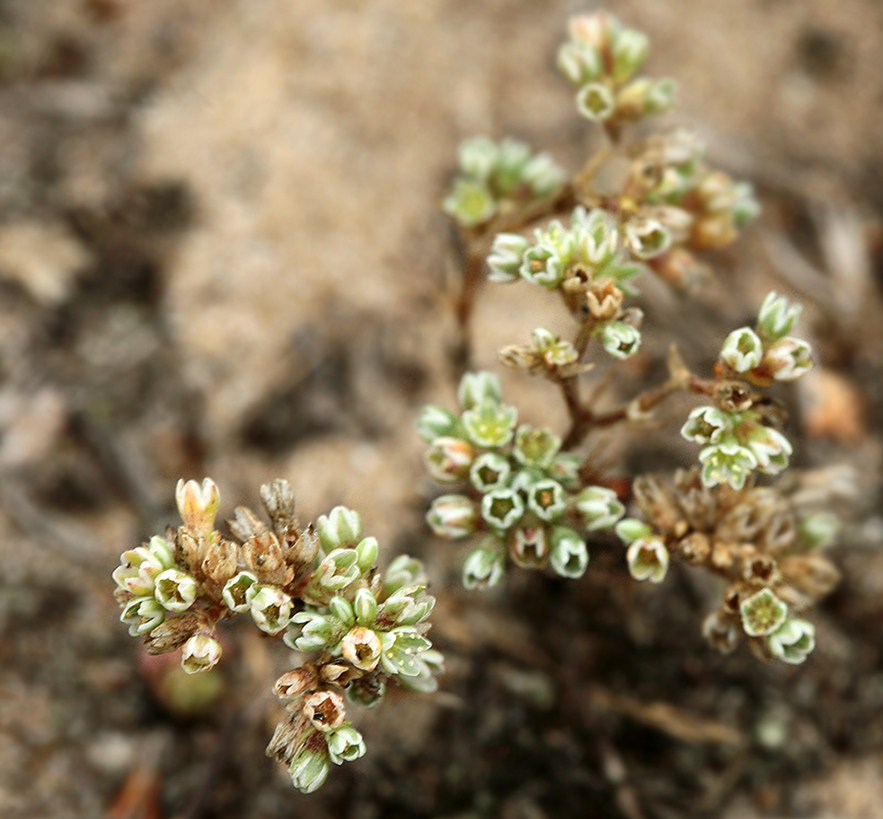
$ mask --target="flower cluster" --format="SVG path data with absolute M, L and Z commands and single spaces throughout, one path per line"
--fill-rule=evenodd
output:
M 609 354 L 620 359 L 632 356 L 640 345 L 641 312 L 635 308 L 623 309 L 624 297 L 634 292 L 628 283 L 643 270 L 643 265 L 635 259 L 634 244 L 623 236 L 613 216 L 601 208 L 589 210 L 579 206 L 573 211 L 568 228 L 559 220 L 553 220 L 543 228 L 534 230 L 534 242 L 519 234 L 502 233 L 495 237 L 487 262 L 491 281 L 506 283 L 522 279 L 561 294 L 570 309 L 580 320 L 591 322 L 593 336 L 598 338 Z
M 360 515 L 341 506 L 302 529 L 295 514 L 293 488 L 281 479 L 261 487 L 260 496 L 270 521 L 269 525 L 245 507 L 238 507 L 229 526 L 239 542 L 225 538 L 214 526 L 219 504 L 217 485 L 207 478 L 202 484 L 180 481 L 175 496 L 184 525 L 123 554 L 114 576 L 123 619 L 132 634 L 144 637 L 148 653 L 165 653 L 183 646 L 181 664 L 188 673 L 207 671 L 222 658 L 217 624 L 238 614 L 249 614 L 257 627 L 269 635 L 280 635 L 292 649 L 322 652 L 321 659 L 289 672 L 277 682 L 276 693 L 288 703 L 288 712 L 267 752 L 287 764 L 296 788 L 312 791 L 325 780 L 329 760 L 338 764 L 364 754 L 362 737 L 344 719 L 343 693 L 353 702 L 372 706 L 381 700 L 387 681 L 393 679 L 415 690 L 432 691 L 437 686 L 433 674 L 441 669 L 442 658 L 425 636 L 435 599 L 427 594 L 421 563 L 407 556 L 397 557 L 382 576 L 377 569 L 378 542 L 362 535 Z
M 462 485 L 461 493 L 436 497 L 426 517 L 436 535 L 456 540 L 480 533 L 484 537 L 464 562 L 463 577 L 466 588 L 494 586 L 504 574 L 507 553 L 517 566 L 533 568 L 551 567 L 556 574 L 570 578 L 581 577 L 590 559 L 585 540 L 589 532 L 612 527 L 625 511 L 613 490 L 598 486 L 584 486 L 577 456 L 560 451 L 561 441 L 550 429 L 517 424 L 517 409 L 503 403 L 500 382 L 493 374 L 482 372 L 465 374 L 457 393 L 462 410 L 459 416 L 435 406 L 425 407 L 418 423 L 419 433 L 430 446 L 424 457 L 428 472 L 440 483 Z
M 731 388 L 717 393 L 718 406 L 702 406 L 693 410 L 681 431 L 682 436 L 705 446 L 698 455 L 703 465 L 702 479 L 707 487 L 726 482 L 736 489 L 741 488 L 752 470 L 773 476 L 787 467 L 792 450 L 790 443 L 780 431 L 772 426 L 764 403 L 748 389 Z M 744 327 L 728 335 L 720 354 L 718 373 L 723 378 L 737 375 L 757 385 L 767 385 L 774 379 L 793 380 L 807 373 L 812 365 L 810 346 L 805 341 L 787 337 L 800 311 L 800 305 L 791 305 L 776 293 L 770 293 L 763 302 L 755 330 Z
M 670 110 L 675 102 L 675 82 L 670 79 L 653 80 L 633 77 L 647 59 L 649 48 L 648 38 L 642 32 L 624 27 L 613 15 L 602 11 L 589 15 L 572 18 L 569 27 L 570 40 L 560 47 L 557 66 L 570 82 L 578 88 L 576 102 L 579 113 L 585 118 L 602 123 L 622 123 L 634 121 L 646 116 L 661 114 Z
M 459 149 L 460 175 L 455 179 L 451 193 L 444 200 L 443 209 L 463 227 L 472 228 L 484 224 L 499 213 L 504 213 L 533 200 L 551 196 L 561 190 L 566 174 L 547 153 L 532 154 L 529 145 L 509 137 L 497 143 L 485 137 L 478 137 L 463 142 Z
M 720 575 L 728 581 L 721 606 L 704 621 L 703 632 L 711 645 L 728 654 L 746 636 L 758 654 L 800 664 L 814 648 L 814 626 L 797 616 L 830 592 L 839 579 L 836 568 L 820 551 L 832 541 L 836 526 L 830 514 L 806 510 L 779 489 L 746 485 L 736 489 L 724 484 L 709 489 L 696 469 L 676 472 L 672 488 L 651 476 L 636 478 L 632 491 L 645 519 L 627 518 L 617 523 L 616 532 L 627 545 L 629 571 L 636 580 L 663 581 L 672 555 Z

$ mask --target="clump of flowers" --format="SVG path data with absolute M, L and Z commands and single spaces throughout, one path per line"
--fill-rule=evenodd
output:
M 527 144 L 508 137 L 497 143 L 486 137 L 478 137 L 462 142 L 459 152 L 460 175 L 455 180 L 452 191 L 445 199 L 443 209 L 463 227 L 472 228 L 487 222 L 499 214 L 505 214 L 532 201 L 552 196 L 560 190 L 565 180 L 565 171 L 546 153 L 533 154 Z
M 217 629 L 221 621 L 246 614 L 263 633 L 282 638 L 291 648 L 320 655 L 281 676 L 273 690 L 285 702 L 286 714 L 268 747 L 268 753 L 288 767 L 294 786 L 307 793 L 324 783 L 331 765 L 359 758 L 365 751 L 364 739 L 346 719 L 345 701 L 370 707 L 379 703 L 390 680 L 419 691 L 434 691 L 442 659 L 425 635 L 435 599 L 426 592 L 426 579 L 420 562 L 403 554 L 382 573 L 377 569 L 378 544 L 375 538 L 363 536 L 359 514 L 341 506 L 303 528 L 296 517 L 292 486 L 282 479 L 262 486 L 260 493 L 269 524 L 245 507 L 237 507 L 229 527 L 237 539 L 228 539 L 214 527 L 220 499 L 216 485 L 208 478 L 203 483 L 179 481 L 175 498 L 184 525 L 123 554 L 114 575 L 123 619 L 133 636 L 143 636 L 148 653 L 159 654 L 182 648 L 181 665 L 189 674 L 209 670 L 220 661 L 222 651 Z
M 607 487 L 588 485 L 580 473 L 580 458 L 561 451 L 561 439 L 550 430 L 519 423 L 516 407 L 504 403 L 499 379 L 488 372 L 468 373 L 461 380 L 458 394 L 461 410 L 459 416 L 435 406 L 425 408 L 418 423 L 420 433 L 429 446 L 424 459 L 430 475 L 442 484 L 456 484 L 461 491 L 434 499 L 426 520 L 437 535 L 454 540 L 479 535 L 479 543 L 464 562 L 463 579 L 467 588 L 488 587 L 501 581 L 508 558 L 520 567 L 550 568 L 558 575 L 573 578 L 582 576 L 590 560 L 586 542 L 589 532 L 611 528 L 625 511 L 615 492 Z
M 752 187 L 708 165 L 703 144 L 685 129 L 625 140 L 626 125 L 669 111 L 675 103 L 674 82 L 639 76 L 649 50 L 648 38 L 604 11 L 571 19 L 568 39 L 558 53 L 558 67 L 577 89 L 576 111 L 602 128 L 609 144 L 592 155 L 558 194 L 529 208 L 509 210 L 509 219 L 491 223 L 489 207 L 480 232 L 460 230 L 464 263 L 463 290 L 457 305 L 462 350 L 468 350 L 469 313 L 484 259 L 486 280 L 507 285 L 524 281 L 558 297 L 578 326 L 572 338 L 563 338 L 542 327 L 533 330 L 529 344 L 508 344 L 498 352 L 504 365 L 544 377 L 559 388 L 571 421 L 566 433 L 520 423 L 517 407 L 504 403 L 498 381 L 490 373 L 466 373 L 459 387 L 460 414 L 427 406 L 418 427 L 429 447 L 425 460 L 431 477 L 458 490 L 435 499 L 426 518 L 436 535 L 479 540 L 464 564 L 464 583 L 471 588 L 498 584 L 509 561 L 524 567 L 549 567 L 565 577 L 578 577 L 587 569 L 589 533 L 612 527 L 626 545 L 625 562 L 634 579 L 662 584 L 673 560 L 682 560 L 724 578 L 728 586 L 722 606 L 704 624 L 711 643 L 727 651 L 746 638 L 758 655 L 799 664 L 814 647 L 814 627 L 801 616 L 837 583 L 836 569 L 815 549 L 813 531 L 831 531 L 830 518 L 797 510 L 785 485 L 759 486 L 759 476 L 775 476 L 788 467 L 793 446 L 784 434 L 785 410 L 761 391 L 774 383 L 796 381 L 813 367 L 809 344 L 791 335 L 801 307 L 775 292 L 765 298 L 754 326 L 735 329 L 723 343 L 712 378 L 703 378 L 688 370 L 675 346 L 668 351 L 668 378 L 622 404 L 601 410 L 597 403 L 606 382 L 598 379 L 585 398 L 581 377 L 597 365 L 600 351 L 613 358 L 608 373 L 640 351 L 644 313 L 633 303 L 639 278 L 649 272 L 695 296 L 704 274 L 704 254 L 730 244 L 760 211 Z M 677 472 L 671 489 L 656 476 L 637 476 L 631 488 L 644 517 L 623 518 L 624 509 L 608 478 L 578 450 L 591 435 L 614 426 L 645 423 L 668 397 L 682 391 L 705 398 L 681 427 L 682 436 L 701 445 L 700 468 Z M 477 143 L 463 146 L 468 155 Z

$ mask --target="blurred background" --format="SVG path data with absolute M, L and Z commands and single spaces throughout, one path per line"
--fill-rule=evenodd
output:
M 678 79 L 681 105 L 665 124 L 695 127 L 720 167 L 755 184 L 766 210 L 739 241 L 714 259 L 717 275 L 693 302 L 648 281 L 641 303 L 653 332 L 620 397 L 660 373 L 658 358 L 673 339 L 696 370 L 710 367 L 722 337 L 751 317 L 771 287 L 805 302 L 802 334 L 813 340 L 821 365 L 804 385 L 784 391 L 799 468 L 833 467 L 819 478 L 837 497 L 846 524 L 834 557 L 845 579 L 816 615 L 819 648 L 803 667 L 764 666 L 745 651 L 719 657 L 700 638 L 705 605 L 678 574 L 651 590 L 628 579 L 620 545 L 600 541 L 585 579 L 573 583 L 517 571 L 488 595 L 459 589 L 460 546 L 432 539 L 422 517 L 435 489 L 423 472 L 413 421 L 424 402 L 453 405 L 455 388 L 446 355 L 454 335 L 450 307 L 457 266 L 449 224 L 438 211 L 461 139 L 478 134 L 518 136 L 575 171 L 598 136 L 575 113 L 572 90 L 553 68 L 568 16 L 594 7 L 571 2 L 442 0 L 315 3 L 299 0 L 0 0 L 0 816 L 37 818 L 478 817 L 872 817 L 883 811 L 883 519 L 880 502 L 883 406 L 883 6 L 875 0 L 754 0 L 725 4 L 679 0 L 611 0 L 606 8 L 652 37 L 648 72 Z M 391 693 L 382 708 L 355 717 L 369 745 L 365 758 L 335 770 L 320 793 L 302 797 L 263 754 L 277 714 L 269 685 L 291 662 L 285 648 L 233 623 L 219 673 L 187 679 L 170 663 L 144 655 L 119 621 L 110 576 L 121 552 L 174 520 L 174 482 L 208 474 L 221 486 L 223 518 L 239 503 L 256 504 L 258 485 L 281 475 L 295 484 L 304 521 L 340 503 L 356 507 L 382 546 L 381 561 L 406 551 L 426 559 L 439 601 L 431 636 L 449 659 L 439 695 Z M 524 342 L 540 323 L 566 332 L 569 320 L 517 285 L 479 297 L 475 362 L 494 369 L 499 345 Z M 691 463 L 696 452 L 675 440 L 689 401 L 665 406 L 657 428 L 598 443 L 620 476 Z M 562 428 L 563 410 L 548 384 L 503 374 L 525 420 Z

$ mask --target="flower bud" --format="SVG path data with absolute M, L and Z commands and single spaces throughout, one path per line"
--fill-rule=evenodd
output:
M 219 506 L 219 492 L 215 483 L 209 478 L 205 478 L 201 486 L 195 480 L 179 480 L 176 489 L 176 501 L 179 513 L 185 525 L 189 528 L 206 534 L 212 531 Z
M 565 171 L 547 153 L 539 153 L 530 158 L 523 168 L 521 175 L 521 180 L 530 187 L 533 194 L 539 197 L 549 196 L 561 188 L 566 178 Z
M 812 358 L 812 348 L 806 341 L 790 337 L 780 339 L 768 348 L 763 358 L 763 365 L 777 381 L 792 381 L 800 378 L 812 369 L 814 365 Z
M 443 200 L 442 207 L 444 212 L 465 228 L 475 227 L 488 221 L 495 215 L 497 207 L 493 194 L 483 182 L 461 177 L 455 180 L 452 192 Z
M 513 454 L 516 460 L 525 466 L 532 466 L 545 469 L 549 466 L 561 447 L 561 438 L 556 435 L 548 428 L 535 428 L 529 425 L 521 425 L 516 432 Z
M 566 527 L 555 527 L 552 531 L 549 561 L 554 571 L 562 577 L 579 578 L 585 573 L 589 560 L 589 554 L 584 540 L 573 530 Z
M 210 634 L 200 631 L 193 635 L 184 645 L 180 664 L 186 673 L 192 674 L 209 670 L 219 663 L 222 652 L 222 648 L 220 642 Z
M 729 431 L 734 421 L 734 417 L 710 406 L 703 406 L 693 409 L 681 430 L 681 434 L 685 439 L 694 441 L 701 444 L 711 444 L 719 442 L 724 434 Z
M 478 372 L 469 372 L 463 375 L 458 387 L 458 401 L 463 410 L 467 410 L 477 407 L 488 401 L 498 403 L 502 401 L 502 386 L 498 376 L 483 370 Z
M 775 341 L 787 335 L 793 328 L 802 310 L 802 305 L 798 303 L 789 303 L 786 298 L 772 291 L 765 298 L 758 313 L 757 332 L 767 342 Z
M 283 637 L 283 642 L 294 650 L 305 651 L 313 651 L 327 648 L 339 641 L 344 632 L 339 621 L 327 615 L 313 611 L 300 611 L 291 618 L 292 626 Z
M 156 577 L 154 594 L 158 602 L 167 610 L 177 612 L 183 612 L 193 604 L 198 594 L 198 583 L 191 575 L 176 569 L 168 569 Z
M 357 668 L 366 671 L 373 671 L 380 661 L 381 651 L 381 641 L 377 634 L 372 630 L 363 626 L 356 626 L 345 635 L 341 643 L 341 651 L 344 658 Z
M 517 522 L 524 513 L 524 503 L 518 493 L 509 489 L 498 489 L 490 492 L 482 498 L 481 507 L 482 516 L 489 525 L 497 529 L 506 530 Z
M 551 479 L 544 479 L 532 483 L 527 491 L 527 507 L 542 520 L 551 521 L 559 517 L 567 509 L 567 497 L 562 487 L 555 481 Z
M 745 373 L 759 366 L 764 356 L 763 343 L 754 331 L 747 327 L 743 327 L 732 332 L 727 336 L 720 353 L 720 359 L 730 367 L 735 373 Z
M 419 560 L 404 554 L 394 558 L 385 571 L 383 581 L 383 592 L 387 597 L 404 586 L 423 585 L 427 581 L 423 563 Z
M 360 573 L 364 574 L 374 568 L 376 564 L 379 551 L 379 545 L 377 540 L 374 536 L 365 538 L 359 542 L 355 549 L 357 557 L 356 562 Z
M 362 524 L 360 515 L 355 511 L 342 506 L 338 506 L 333 508 L 329 514 L 320 516 L 316 522 L 316 527 L 322 548 L 327 553 L 337 549 L 352 547 L 358 543 L 362 534 Z
M 637 352 L 641 342 L 641 332 L 633 326 L 617 321 L 612 321 L 603 325 L 600 336 L 603 347 L 613 357 L 622 360 L 630 357 Z
M 434 405 L 427 405 L 422 408 L 416 424 L 418 433 L 423 441 L 430 443 L 440 436 L 450 436 L 457 425 L 457 417 L 449 411 Z
M 625 508 L 613 490 L 605 487 L 590 486 L 583 489 L 574 499 L 574 507 L 579 514 L 585 527 L 590 531 L 610 528 L 620 519 L 625 512 Z
M 498 147 L 489 137 L 477 137 L 461 142 L 458 151 L 458 158 L 461 171 L 467 176 L 480 181 L 485 181 L 489 178 L 498 158 Z
M 571 42 L 563 44 L 558 52 L 557 61 L 558 68 L 571 83 L 577 86 L 582 86 L 593 81 L 601 74 L 602 68 L 600 56 L 595 48 L 584 42 Z
M 660 583 L 665 577 L 669 563 L 669 553 L 662 540 L 657 537 L 652 536 L 638 538 L 629 546 L 626 556 L 630 573 L 634 579 L 641 581 L 648 580 L 653 583 Z
M 228 581 L 223 588 L 222 597 L 224 603 L 230 610 L 241 613 L 250 610 L 253 599 L 260 587 L 257 583 L 257 577 L 249 572 L 240 572 Z
M 626 238 L 633 255 L 638 259 L 647 260 L 659 255 L 667 250 L 671 246 L 672 240 L 671 234 L 668 229 L 655 219 L 641 219 L 627 223 L 625 230 Z
M 328 748 L 331 761 L 338 765 L 344 762 L 354 761 L 364 755 L 366 748 L 362 735 L 352 726 L 346 725 L 336 730 L 327 737 Z
M 434 500 L 426 517 L 427 522 L 437 536 L 453 539 L 457 539 L 465 537 L 475 531 L 478 523 L 478 509 L 475 503 L 468 497 L 461 495 L 444 495 Z
M 622 29 L 614 39 L 612 44 L 613 64 L 612 78 L 617 82 L 623 82 L 627 80 L 639 69 L 646 59 L 649 49 L 649 39 L 645 34 L 633 29 Z
M 488 280 L 504 284 L 518 280 L 523 255 L 530 245 L 529 241 L 519 234 L 501 233 L 495 237 L 487 263 L 489 270 Z
M 482 541 L 481 545 L 469 554 L 463 564 L 463 583 L 465 588 L 471 590 L 489 588 L 495 585 L 502 579 L 505 569 L 505 561 L 502 542 L 493 537 L 489 537 Z
M 432 443 L 430 447 L 424 454 L 424 462 L 430 475 L 440 483 L 455 483 L 465 478 L 476 455 L 475 449 L 469 442 L 450 437 L 438 437 Z
M 159 562 L 164 569 L 169 569 L 175 567 L 174 551 L 172 545 L 166 541 L 163 537 L 157 536 L 152 536 L 147 547 L 150 552 Z
M 353 608 L 356 621 L 359 625 L 368 626 L 372 626 L 377 616 L 378 606 L 376 598 L 368 588 L 358 589 L 353 600 Z
M 320 734 L 313 734 L 290 763 L 289 771 L 294 787 L 306 794 L 316 791 L 326 781 L 330 768 L 329 755 L 324 737 Z
M 830 512 L 815 512 L 802 517 L 799 522 L 798 527 L 801 539 L 810 549 L 819 550 L 827 548 L 833 544 L 842 526 L 842 522 L 837 514 Z
M 134 636 L 140 636 L 148 634 L 165 620 L 166 611 L 161 604 L 152 597 L 137 597 L 127 603 L 122 612 L 120 620 L 129 626 L 129 635 Z
M 292 602 L 290 597 L 279 589 L 272 586 L 264 586 L 253 596 L 250 609 L 255 624 L 263 631 L 269 634 L 277 634 L 288 626 L 291 616 Z
M 352 605 L 346 598 L 339 596 L 335 596 L 329 601 L 328 605 L 331 615 L 337 619 L 345 628 L 351 627 L 355 621 L 355 613 Z
M 815 629 L 813 625 L 805 620 L 795 619 L 786 619 L 778 629 L 767 637 L 767 643 L 773 655 L 789 664 L 801 664 L 813 650 L 815 646 Z
M 358 552 L 354 549 L 334 549 L 319 564 L 313 572 L 307 585 L 306 591 L 309 597 L 318 598 L 324 598 L 327 592 L 337 592 L 354 582 L 361 574 L 361 570 L 358 564 Z
M 604 84 L 600 82 L 590 82 L 582 87 L 577 94 L 576 99 L 577 109 L 581 116 L 594 122 L 604 122 L 612 116 L 616 108 L 616 102 L 610 89 Z
M 643 521 L 633 518 L 625 518 L 615 525 L 614 530 L 617 536 L 627 544 L 630 544 L 639 539 L 653 536 L 653 531 L 651 527 Z
M 776 474 L 788 466 L 789 458 L 792 453 L 792 448 L 790 443 L 784 435 L 777 430 L 757 423 L 749 430 L 748 434 L 743 436 L 742 443 L 750 449 L 757 461 L 757 470 L 767 474 Z
M 788 610 L 786 605 L 769 588 L 765 588 L 740 602 L 739 609 L 744 630 L 750 636 L 764 636 L 772 634 L 785 622 Z

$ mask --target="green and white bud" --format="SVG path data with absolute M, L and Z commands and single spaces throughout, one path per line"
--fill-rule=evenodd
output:
M 375 567 L 379 552 L 379 543 L 375 537 L 371 536 L 360 541 L 355 549 L 357 557 L 356 563 L 361 574 L 365 574 Z
M 629 222 L 625 228 L 626 240 L 633 255 L 637 258 L 643 260 L 650 259 L 663 253 L 672 245 L 672 236 L 668 229 L 655 219 L 640 219 Z
M 357 668 L 366 671 L 373 671 L 379 663 L 382 651 L 381 640 L 375 631 L 363 626 L 357 626 L 349 631 L 343 638 L 341 642 L 341 653 L 345 659 Z
M 323 551 L 327 553 L 337 549 L 353 547 L 358 543 L 362 535 L 362 521 L 358 512 L 342 506 L 335 506 L 329 514 L 320 516 L 316 522 L 316 528 Z
M 744 630 L 750 636 L 765 636 L 773 634 L 785 623 L 788 611 L 787 605 L 781 600 L 768 588 L 765 588 L 755 594 L 741 601 L 739 608 Z
M 157 601 L 168 611 L 182 612 L 188 609 L 195 601 L 199 591 L 199 586 L 195 578 L 188 574 L 176 569 L 168 569 L 156 577 L 154 594 Z
M 458 386 L 458 402 L 463 410 L 468 410 L 478 407 L 486 402 L 497 403 L 502 402 L 502 386 L 498 376 L 485 370 L 476 372 L 468 372 L 463 375 Z
M 418 433 L 423 441 L 430 443 L 440 436 L 451 436 L 458 423 L 458 418 L 454 413 L 434 405 L 427 405 L 422 408 L 416 424 Z
M 489 137 L 476 137 L 461 142 L 458 151 L 458 159 L 460 168 L 464 175 L 479 181 L 487 181 L 497 162 L 498 156 L 498 147 Z
M 252 601 L 259 588 L 256 575 L 246 571 L 237 574 L 226 583 L 223 589 L 222 598 L 226 606 L 233 611 L 242 613 L 250 610 Z
M 475 448 L 469 442 L 456 438 L 443 436 L 435 439 L 424 455 L 424 462 L 429 473 L 435 480 L 441 483 L 454 483 L 462 480 L 467 477 L 476 454 Z
M 327 592 L 338 592 L 349 585 L 361 576 L 362 572 L 358 562 L 360 553 L 355 549 L 334 549 L 319 564 L 313 572 L 306 588 L 309 597 L 320 599 L 327 596 Z
M 815 646 L 815 629 L 813 625 L 805 620 L 795 619 L 786 619 L 778 629 L 767 637 L 767 643 L 772 654 L 779 659 L 790 664 L 801 664 L 813 650 Z
M 634 518 L 625 518 L 615 525 L 614 530 L 617 536 L 627 544 L 630 544 L 639 539 L 652 537 L 653 533 L 653 529 L 645 522 Z
M 175 564 L 174 551 L 172 545 L 162 537 L 158 536 L 152 536 L 147 547 L 150 552 L 159 562 L 164 569 L 175 568 Z
M 787 467 L 792 450 L 791 444 L 783 434 L 777 430 L 758 423 L 741 439 L 741 443 L 748 447 L 756 458 L 758 471 L 768 474 L 776 474 Z
M 515 491 L 508 489 L 497 489 L 483 496 L 481 503 L 481 512 L 484 519 L 491 527 L 501 530 L 506 530 L 515 524 L 521 517 L 525 510 L 524 503 L 520 495 Z
M 543 359 L 548 366 L 563 366 L 577 361 L 579 357 L 575 347 L 571 342 L 561 339 L 545 328 L 536 328 L 532 333 L 532 342 L 536 351 Z
M 684 438 L 704 445 L 718 443 L 726 433 L 730 431 L 738 416 L 733 416 L 711 406 L 701 406 L 692 410 L 680 432 Z
M 732 216 L 736 227 L 740 229 L 760 215 L 762 208 L 756 197 L 753 186 L 747 182 L 736 182 L 733 189 L 734 199 L 731 209 Z
M 652 82 L 645 96 L 643 115 L 648 116 L 660 115 L 667 113 L 677 104 L 677 84 L 672 78 L 664 78 Z
M 753 330 L 747 327 L 742 327 L 730 333 L 723 344 L 720 354 L 720 359 L 736 373 L 744 373 L 754 369 L 759 366 L 764 356 L 763 342 Z
M 362 588 L 357 591 L 354 597 L 352 605 L 356 621 L 359 625 L 365 626 L 369 626 L 373 625 L 377 615 L 378 607 L 377 601 L 373 593 L 368 588 Z
M 613 490 L 605 487 L 589 486 L 580 491 L 573 500 L 573 504 L 587 530 L 592 531 L 611 528 L 625 514 L 625 508 Z
M 362 735 L 349 724 L 345 724 L 327 736 L 328 749 L 331 761 L 338 765 L 361 758 L 366 753 L 366 747 Z
M 504 446 L 509 443 L 512 439 L 517 421 L 517 410 L 514 406 L 498 404 L 486 399 L 481 405 L 465 411 L 462 415 L 462 422 L 468 437 L 474 444 L 480 447 L 495 448 Z
M 524 253 L 519 271 L 522 277 L 533 284 L 543 286 L 549 289 L 555 288 L 563 280 L 566 266 L 566 261 L 554 246 L 542 241 L 529 247 Z
M 547 470 L 548 475 L 557 481 L 567 489 L 573 490 L 578 487 L 580 481 L 579 474 L 582 462 L 579 456 L 572 453 L 558 453 L 553 460 Z
M 539 197 L 549 196 L 561 188 L 566 178 L 566 174 L 563 168 L 555 162 L 553 158 L 547 153 L 539 153 L 530 158 L 523 168 L 521 176 L 524 183 L 528 184 L 535 195 Z
M 757 467 L 757 459 L 751 450 L 733 441 L 724 442 L 704 448 L 699 455 L 699 459 L 702 464 L 701 479 L 705 487 L 712 487 L 719 484 L 728 483 L 733 489 L 741 489 L 751 471 Z
M 255 624 L 263 631 L 272 635 L 277 634 L 288 626 L 291 618 L 292 602 L 291 598 L 279 589 L 273 586 L 262 586 L 252 599 L 250 610 Z
M 792 303 L 772 290 L 765 298 L 758 313 L 757 332 L 760 337 L 768 343 L 781 339 L 790 333 L 802 312 L 802 305 L 798 303 Z
M 496 489 L 505 488 L 512 474 L 512 469 L 508 458 L 493 452 L 489 452 L 477 457 L 470 470 L 470 481 L 475 488 L 483 494 Z
M 798 523 L 798 530 L 803 541 L 810 549 L 819 550 L 827 548 L 834 543 L 842 526 L 842 522 L 839 516 L 831 512 L 816 512 L 803 516 Z
M 328 603 L 328 608 L 331 615 L 338 620 L 342 627 L 349 628 L 353 626 L 355 622 L 355 614 L 353 606 L 347 599 L 341 596 L 334 596 Z
M 499 283 L 507 283 L 516 281 L 520 275 L 520 269 L 524 254 L 530 246 L 529 240 L 519 234 L 501 233 L 495 237 L 487 263 L 489 270 L 488 280 Z
M 498 584 L 504 575 L 505 569 L 505 560 L 502 541 L 494 537 L 488 537 L 482 541 L 481 545 L 469 554 L 463 564 L 463 584 L 465 588 L 471 590 L 489 588 Z
M 339 642 L 346 630 L 342 628 L 340 622 L 329 615 L 314 611 L 303 611 L 295 614 L 291 619 L 291 626 L 283 637 L 284 643 L 294 650 L 305 651 L 314 651 L 328 648 Z
M 589 562 L 589 553 L 585 542 L 576 531 L 565 527 L 555 527 L 552 531 L 549 561 L 554 571 L 560 576 L 570 578 L 579 578 L 584 574 Z
M 428 617 L 435 605 L 435 598 L 427 594 L 423 586 L 411 586 L 401 588 L 388 597 L 378 609 L 377 621 L 385 624 L 386 628 L 391 623 L 397 626 L 413 626 L 420 622 Z
M 193 674 L 209 670 L 219 663 L 222 653 L 222 647 L 220 643 L 214 636 L 200 631 L 195 634 L 184 644 L 181 659 L 181 665 L 186 673 Z
M 445 495 L 434 499 L 425 519 L 436 535 L 451 539 L 458 539 L 466 537 L 474 532 L 478 524 L 478 508 L 475 502 L 465 495 Z
M 669 553 L 662 540 L 658 537 L 651 536 L 647 537 L 641 537 L 632 542 L 627 551 L 626 557 L 630 573 L 634 579 L 641 581 L 648 580 L 652 583 L 660 583 L 666 576 L 670 558 Z
M 641 32 L 633 29 L 622 29 L 612 42 L 613 66 L 612 77 L 617 83 L 626 81 L 642 66 L 646 59 L 649 51 L 649 38 Z
M 193 480 L 179 480 L 176 487 L 176 501 L 179 513 L 186 527 L 207 534 L 212 531 L 219 506 L 219 493 L 217 485 L 209 478 L 204 478 L 202 485 Z
M 767 350 L 763 358 L 763 367 L 770 372 L 773 378 L 780 381 L 793 381 L 799 379 L 813 368 L 812 348 L 806 341 L 791 337 L 784 337 L 773 343 Z
M 531 148 L 525 143 L 507 136 L 500 142 L 498 148 L 498 158 L 493 172 L 492 183 L 493 188 L 503 196 L 509 196 L 524 184 L 523 171 L 531 155 Z
M 295 788 L 305 794 L 315 792 L 326 780 L 330 769 L 329 754 L 325 739 L 318 731 L 307 742 L 294 758 L 289 768 L 289 773 Z
M 580 87 L 598 78 L 603 70 L 600 55 L 595 48 L 584 42 L 569 42 L 561 46 L 558 52 L 557 61 L 558 68 L 572 84 Z
M 574 232 L 575 254 L 577 260 L 587 265 L 598 267 L 602 266 L 611 260 L 618 251 L 620 239 L 619 230 L 613 217 L 605 210 L 598 208 L 588 211 L 580 205 L 572 213 L 571 228 Z
M 541 519 L 548 522 L 556 519 L 562 515 L 567 508 L 568 498 L 561 485 L 551 479 L 542 479 L 531 484 L 527 490 L 527 507 Z
M 383 592 L 387 597 L 402 587 L 414 585 L 424 585 L 427 579 L 424 567 L 421 561 L 406 554 L 402 554 L 393 559 L 385 571 L 383 581 Z
M 455 180 L 452 192 L 443 200 L 442 207 L 444 212 L 464 227 L 475 227 L 488 221 L 494 216 L 497 210 L 497 205 L 492 193 L 483 182 L 461 177 Z
M 577 111 L 585 118 L 597 122 L 603 122 L 609 119 L 614 113 L 616 109 L 616 101 L 613 94 L 608 86 L 601 82 L 591 82 L 581 87 L 576 96 Z
M 149 633 L 156 627 L 164 622 L 166 615 L 166 611 L 161 604 L 152 597 L 137 597 L 127 603 L 123 609 L 120 620 L 129 626 L 129 635 L 134 636 L 142 636 Z
M 516 432 L 513 454 L 516 460 L 523 465 L 536 467 L 544 469 L 550 466 L 562 443 L 561 438 L 553 433 L 549 428 L 535 428 L 529 425 L 521 425 Z
M 617 321 L 612 321 L 604 324 L 600 332 L 600 339 L 605 350 L 613 357 L 622 360 L 630 357 L 638 351 L 641 343 L 641 334 L 638 329 L 629 324 Z

